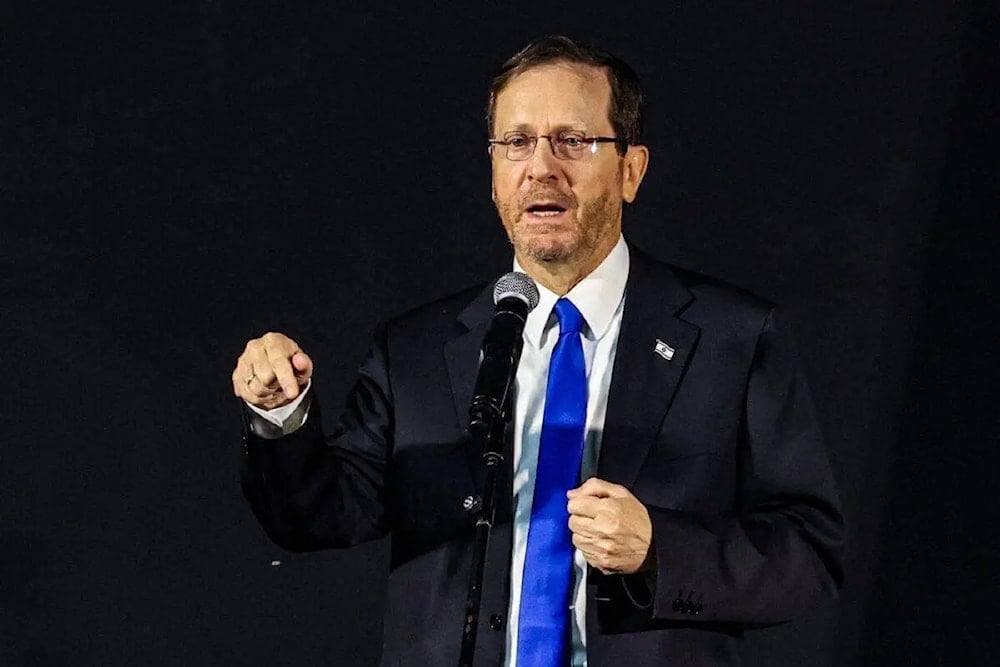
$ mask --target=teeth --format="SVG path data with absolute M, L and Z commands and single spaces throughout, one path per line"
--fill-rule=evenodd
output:
M 532 214 L 537 216 L 548 217 L 559 215 L 563 211 L 546 210 L 541 211 L 532 211 Z

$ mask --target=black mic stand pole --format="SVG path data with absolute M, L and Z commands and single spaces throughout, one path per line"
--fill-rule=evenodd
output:
M 459 667 L 472 667 L 480 612 L 485 561 L 491 530 L 495 515 L 495 501 L 498 469 L 503 462 L 502 450 L 505 425 L 510 419 L 509 410 L 504 410 L 502 418 L 496 419 L 491 428 L 472 433 L 472 446 L 482 447 L 485 470 L 480 507 L 475 526 L 475 534 L 469 590 L 466 605 Z

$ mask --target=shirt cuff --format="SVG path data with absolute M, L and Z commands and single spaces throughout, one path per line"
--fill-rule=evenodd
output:
M 271 410 L 264 410 L 249 403 L 245 403 L 252 412 L 249 419 L 250 430 L 259 437 L 266 439 L 276 439 L 289 434 L 299 429 L 306 421 L 311 403 L 310 391 L 311 387 L 311 378 L 298 397 L 288 404 Z

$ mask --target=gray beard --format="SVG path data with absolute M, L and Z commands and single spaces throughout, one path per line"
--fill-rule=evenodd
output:
M 602 240 L 614 226 L 621 212 L 620 205 L 613 203 L 609 192 L 599 198 L 583 205 L 579 212 L 576 228 L 575 240 L 569 244 L 558 247 L 537 247 L 518 240 L 514 235 L 509 235 L 509 240 L 517 253 L 540 263 L 559 263 L 589 255 L 599 246 Z M 520 217 L 520 211 L 514 212 L 507 206 L 498 205 L 498 211 L 502 220 L 506 221 L 514 215 Z M 581 224 L 580 220 L 590 220 L 588 225 Z M 511 227 L 516 229 L 516 224 Z

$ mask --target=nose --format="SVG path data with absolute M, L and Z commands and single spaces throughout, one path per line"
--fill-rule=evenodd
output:
M 551 140 L 547 137 L 540 136 L 533 152 L 529 159 L 528 172 L 529 178 L 537 181 L 552 180 L 556 178 L 556 172 L 558 168 L 558 160 L 555 156 Z

